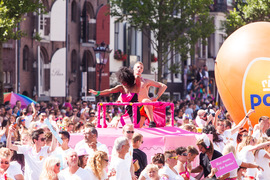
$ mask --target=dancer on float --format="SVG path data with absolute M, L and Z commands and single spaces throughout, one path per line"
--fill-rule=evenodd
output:
M 165 84 L 148 79 L 141 77 L 142 73 L 144 69 L 144 66 L 142 62 L 138 61 L 139 62 L 136 62 L 133 68 L 135 77 L 136 76 L 139 76 L 141 81 L 141 86 L 138 98 L 139 103 L 140 102 L 154 102 L 158 100 L 165 91 L 167 88 L 167 86 Z M 145 106 L 143 106 L 140 110 L 141 116 L 140 127 L 142 127 L 144 123 L 145 119 L 145 117 L 149 119 L 150 123 L 149 122 L 149 127 L 156 127 L 156 125 L 159 126 L 159 120 L 157 119 L 154 120 L 153 106 L 149 105 Z M 150 98 L 148 95 L 149 89 L 152 86 L 159 88 L 158 92 L 157 92 L 156 96 Z
M 140 90 L 140 86 L 141 80 L 140 82 L 140 77 L 138 76 L 135 77 L 132 70 L 131 69 L 126 67 L 122 67 L 116 74 L 117 74 L 118 81 L 122 84 L 110 89 L 108 89 L 101 91 L 96 91 L 90 88 L 88 92 L 93 94 L 97 96 L 101 95 L 105 95 L 113 93 L 117 93 L 120 92 L 121 94 L 122 103 L 123 102 L 138 102 L 138 94 Z M 126 105 L 126 112 L 130 117 L 133 122 L 132 117 L 133 115 L 132 110 L 132 106 L 128 105 L 127 107 Z M 140 119 L 140 115 L 139 110 L 138 108 L 137 119 L 137 123 L 139 123 Z M 113 127 L 117 127 L 118 123 L 120 119 L 115 123 L 117 124 L 113 124 Z M 121 122 L 124 127 L 125 122 Z

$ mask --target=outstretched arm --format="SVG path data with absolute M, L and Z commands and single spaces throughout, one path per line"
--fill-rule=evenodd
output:
M 244 119 L 239 122 L 239 124 L 232 128 L 231 133 L 232 134 L 236 133 L 241 127 L 243 127 L 249 118 L 250 115 L 256 111 L 252 109 L 250 109 L 244 118 Z
M 251 151 L 255 150 L 260 149 L 268 145 L 270 145 L 270 141 L 268 141 L 266 142 L 252 146 L 253 147 L 247 150 Z
M 105 95 L 113 93 L 122 92 L 123 92 L 123 86 L 122 85 L 118 85 L 115 87 L 110 89 L 106 89 L 102 91 L 100 91 L 99 95 Z M 88 92 L 93 94 L 96 95 L 98 94 L 98 91 L 92 90 L 94 89 L 89 89 L 89 91 Z

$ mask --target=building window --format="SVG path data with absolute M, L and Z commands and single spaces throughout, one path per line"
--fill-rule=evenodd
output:
M 11 76 L 9 70 L 7 73 L 7 77 L 6 80 L 7 78 L 6 83 L 11 83 Z
M 114 43 L 115 43 L 114 46 L 115 49 L 119 49 L 119 22 L 116 22 L 115 25 L 115 34 L 114 38 L 115 36 Z
M 28 71 L 29 70 L 28 66 L 29 62 L 29 50 L 28 46 L 25 45 L 23 49 L 23 70 Z
M 71 12 L 71 20 L 74 22 L 76 22 L 77 12 L 77 5 L 75 0 L 73 0 L 71 7 L 72 5 L 71 9 L 72 7 Z
M 3 83 L 6 83 L 6 72 L 3 72 Z
M 77 71 L 77 55 L 76 50 L 73 50 L 71 54 L 71 71 L 72 73 L 76 73 Z

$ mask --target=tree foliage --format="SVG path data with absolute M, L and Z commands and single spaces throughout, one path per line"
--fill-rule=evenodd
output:
M 169 57 L 173 57 L 177 53 L 181 54 L 181 59 L 185 60 L 194 53 L 193 45 L 197 42 L 199 38 L 206 39 L 214 30 L 213 20 L 209 15 L 209 6 L 213 3 L 212 0 L 110 0 L 111 10 L 111 15 L 117 17 L 119 21 L 127 21 L 131 26 L 135 27 L 147 35 L 151 32 L 151 35 L 155 38 L 151 38 L 151 45 L 158 54 L 158 80 L 161 81 L 162 67 L 167 61 Z M 174 63 L 174 65 L 178 65 Z
M 4 102 L 3 101 L 3 72 L 2 47 L 2 43 L 11 39 L 17 39 L 21 38 L 21 37 L 26 34 L 22 31 L 15 28 L 17 28 L 19 23 L 24 20 L 23 15 L 30 12 L 34 12 L 38 13 L 39 11 L 42 12 L 44 8 L 43 9 L 43 4 L 38 0 L 0 0 L 0 103 Z
M 25 34 L 21 31 L 15 31 L 16 26 L 17 27 L 18 23 L 22 21 L 23 20 L 22 16 L 27 13 L 30 12 L 36 12 L 38 13 L 40 7 L 41 11 L 43 9 L 43 5 L 38 1 L 40 0 L 1 0 L 0 3 L 0 42 L 4 42 L 10 39 L 17 39 L 21 37 L 21 36 Z
M 270 21 L 270 4 L 269 0 L 244 0 L 246 1 L 240 0 L 236 0 L 234 4 L 234 9 L 227 14 L 226 20 L 224 24 L 225 32 L 226 30 L 227 35 L 229 35 L 242 26 L 252 22 L 263 21 Z

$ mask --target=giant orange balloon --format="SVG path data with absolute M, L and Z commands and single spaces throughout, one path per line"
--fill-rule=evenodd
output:
M 242 120 L 250 109 L 255 109 L 255 113 L 250 118 L 253 125 L 258 123 L 259 116 L 270 116 L 270 23 L 266 22 L 255 22 L 241 27 L 228 37 L 224 42 L 218 53 L 215 66 L 215 76 L 218 90 L 226 108 L 235 122 L 237 123 Z

